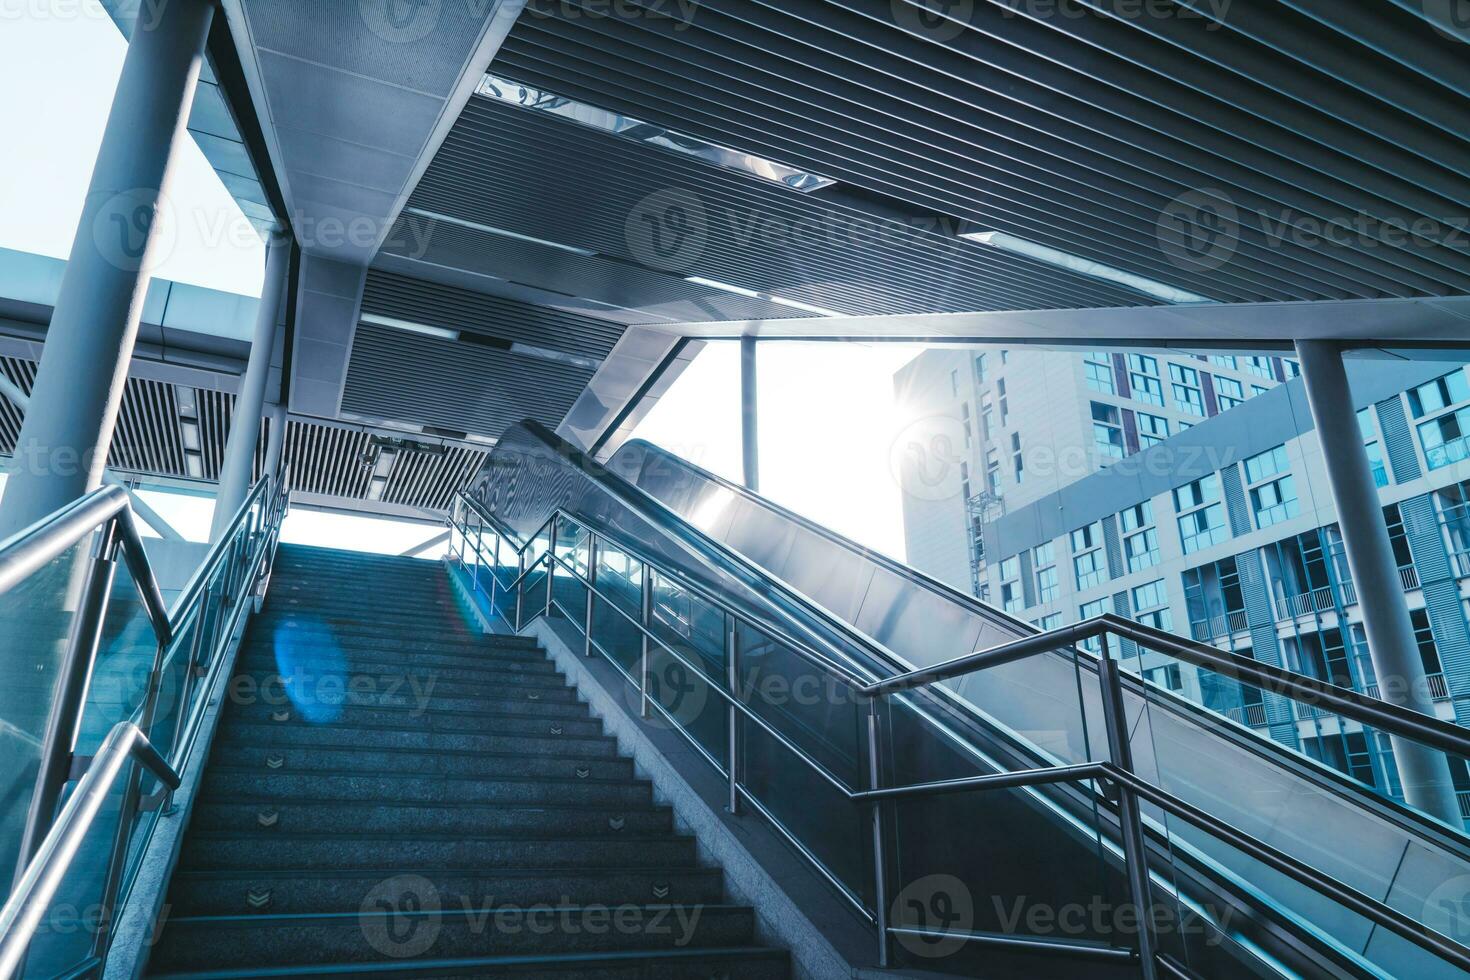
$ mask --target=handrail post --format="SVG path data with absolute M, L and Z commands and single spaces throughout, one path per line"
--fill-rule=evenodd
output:
M 645 720 L 651 717 L 649 694 L 650 653 L 651 649 L 650 633 L 652 625 L 652 568 L 645 563 L 643 567 L 643 573 L 640 591 L 640 637 L 641 643 L 639 684 L 640 698 L 640 715 Z
M 1138 952 L 1143 980 L 1157 980 L 1157 971 L 1146 847 L 1138 798 L 1130 786 L 1118 786 L 1118 811 L 1126 874 L 1131 898 L 1138 917 Z M 1132 775 L 1134 767 L 1121 678 L 1117 662 L 1111 657 L 1107 632 L 1099 635 L 1101 646 L 1099 669 L 1103 714 L 1113 766 Z
M 727 765 L 729 789 L 728 812 L 738 816 L 741 812 L 739 783 L 741 775 L 740 758 L 740 713 L 732 700 L 727 707 L 728 751 Z M 727 614 L 725 618 L 727 627 L 725 640 L 727 667 L 727 681 L 732 698 L 738 696 L 740 681 L 739 658 L 739 621 L 735 616 Z
M 596 536 L 589 528 L 587 534 L 588 556 L 588 567 L 584 627 L 584 653 L 587 658 L 593 657 L 592 628 L 594 609 L 594 590 L 596 582 L 598 544 Z
M 37 777 L 22 837 L 14 880 L 18 881 L 50 829 L 62 791 L 70 777 L 74 746 L 112 586 L 120 543 L 117 523 L 120 518 L 114 517 L 99 530 L 86 571 L 77 613 L 72 622 L 54 703 L 51 707 L 43 739 Z
M 517 553 L 518 562 L 517 567 L 517 578 L 514 584 L 515 588 L 515 603 L 513 629 L 517 633 L 521 632 L 523 621 L 523 605 L 525 585 L 526 559 L 525 549 L 521 549 Z
M 481 550 L 483 543 L 483 536 L 484 524 L 483 519 L 477 517 L 475 546 L 474 553 L 475 562 L 471 573 L 472 581 L 472 592 L 478 593 L 480 587 L 479 582 L 479 576 L 481 561 Z M 468 523 L 465 528 L 468 529 Z
M 546 561 L 546 572 L 545 576 L 546 598 L 544 616 L 550 620 L 553 606 L 553 593 L 556 558 L 555 553 L 558 541 L 558 523 L 554 514 L 553 516 L 548 536 L 548 547 L 545 555 Z
M 874 879 L 875 923 L 878 935 L 879 968 L 887 968 L 890 964 L 886 852 L 882 814 L 882 801 L 876 799 L 872 802 L 871 821 Z M 867 727 L 869 789 L 875 790 L 882 789 L 881 749 L 879 699 L 875 696 L 869 699 Z
M 499 545 L 501 538 L 500 533 L 492 528 L 493 552 L 494 563 L 491 569 L 489 595 L 489 607 L 490 622 L 493 623 L 497 608 L 496 604 L 499 587 Z

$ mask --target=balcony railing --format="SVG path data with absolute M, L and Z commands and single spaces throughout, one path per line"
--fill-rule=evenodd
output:
M 1405 591 L 1412 591 L 1420 588 L 1421 586 L 1417 570 L 1413 565 L 1407 565 L 1399 569 L 1401 580 Z
M 1279 619 L 1292 619 L 1313 614 L 1320 611 L 1330 611 L 1335 609 L 1337 604 L 1331 587 L 1322 587 L 1306 593 L 1278 598 L 1276 604 Z
M 1461 578 L 1470 577 L 1470 552 L 1458 552 L 1453 554 L 1453 559 L 1457 577 Z
M 1261 703 L 1255 703 L 1236 708 L 1232 708 L 1225 712 L 1226 716 L 1235 721 L 1253 728 L 1259 728 L 1268 726 L 1269 722 L 1266 716 L 1265 705 Z
M 1191 622 L 1191 632 L 1194 639 L 1207 642 L 1216 637 L 1228 636 L 1233 633 L 1247 631 L 1249 626 L 1245 612 L 1240 610 L 1202 620 Z

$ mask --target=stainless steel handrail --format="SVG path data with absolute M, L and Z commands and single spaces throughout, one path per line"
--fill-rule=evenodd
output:
M 109 733 L 92 762 L 58 816 L 53 827 L 0 912 L 0 977 L 11 978 L 25 955 L 35 931 L 100 810 L 109 797 L 129 761 L 135 759 L 172 790 L 180 785 L 180 773 L 166 762 L 135 723 L 120 721 Z
M 85 834 L 96 808 L 76 812 L 79 830 L 60 822 L 74 812 L 70 801 L 57 817 L 56 804 L 73 768 L 72 749 L 99 643 L 112 581 L 112 565 L 120 555 L 127 563 L 158 641 L 142 702 L 109 734 L 109 743 L 131 727 L 143 741 L 137 751 L 146 763 L 163 762 L 173 778 L 161 778 L 169 793 L 178 786 L 177 773 L 188 762 L 206 705 L 201 697 L 190 702 L 198 669 L 207 677 L 204 689 L 217 678 L 226 650 L 257 580 L 267 575 L 289 500 L 284 485 L 265 477 L 253 487 L 170 610 L 165 607 L 135 523 L 127 494 L 118 487 L 105 487 L 75 501 L 0 545 L 0 595 L 5 593 L 94 533 L 101 532 L 86 582 L 41 749 L 39 772 L 21 845 L 17 890 L 32 880 L 58 880 L 66 869 L 54 870 L 58 853 L 67 863 L 72 852 L 57 847 L 72 833 Z M 166 763 L 141 733 L 152 726 L 163 675 L 183 653 L 178 642 L 194 619 L 198 622 L 187 652 L 190 662 L 181 682 L 180 715 L 173 728 L 172 764 Z M 105 922 L 121 901 L 126 857 L 134 826 L 128 814 L 139 805 L 137 779 L 130 779 L 124 794 L 122 809 L 102 890 Z M 19 958 L 30 944 L 40 909 L 14 920 L 0 919 L 0 941 Z M 221 607 L 233 605 L 230 615 L 215 617 L 205 642 L 203 615 L 216 586 Z M 106 930 L 97 931 L 93 953 L 105 952 Z M 83 782 L 101 765 L 101 754 L 90 761 Z M 43 907 L 51 892 L 37 899 Z M 201 648 L 208 662 L 200 663 Z
M 870 701 L 870 742 L 872 756 L 878 752 L 876 704 L 886 696 L 1050 652 L 1099 636 L 1105 645 L 1097 664 L 1115 760 L 920 784 L 855 791 L 830 775 L 812 755 L 782 736 L 779 743 L 853 802 L 874 807 L 876 868 L 884 863 L 879 807 L 885 802 L 943 793 L 1089 782 L 1113 789 L 1099 796 L 1118 806 L 1126 869 L 1133 875 L 1147 875 L 1138 800 L 1148 801 L 1416 944 L 1470 970 L 1470 949 L 1375 899 L 1234 828 L 1133 774 L 1126 747 L 1126 723 L 1122 710 L 1122 684 L 1116 662 L 1106 653 L 1107 636 L 1117 635 L 1207 669 L 1230 674 L 1279 694 L 1329 705 L 1346 716 L 1455 754 L 1470 754 L 1470 738 L 1455 726 L 1354 692 L 1108 614 L 1085 622 L 1033 635 L 930 667 L 867 683 L 842 673 L 837 676 Z M 614 535 L 558 508 L 524 543 L 471 496 L 459 496 L 481 521 L 475 546 L 477 560 L 484 555 L 480 539 L 486 526 L 521 553 L 550 526 L 553 530 L 546 552 L 518 576 L 510 588 L 517 589 L 534 567 L 545 562 L 548 572 L 558 564 L 682 664 L 698 674 L 745 718 L 754 718 L 766 731 L 776 734 L 760 716 L 721 689 L 705 672 L 612 602 L 555 551 L 555 521 L 565 520 L 588 531 L 590 540 L 602 537 L 652 570 L 678 580 L 682 576 L 624 546 Z M 692 582 L 691 589 L 727 616 L 749 618 Z M 1139 935 L 1145 976 L 1155 976 L 1153 946 L 1145 931 Z M 886 926 L 880 882 L 877 916 L 862 909 L 885 936 L 901 930 Z M 817 861 L 799 840 L 792 839 L 851 900 L 853 893 Z M 1141 908 L 1147 906 L 1147 877 L 1131 882 Z M 830 670 L 826 659 L 793 643 L 793 648 L 817 666 Z M 469 539 L 469 523 L 456 525 L 451 511 L 450 525 Z M 553 606 L 552 585 L 547 582 L 547 611 Z M 886 939 L 880 949 L 880 960 L 887 962 Z M 574 623 L 576 619 L 557 602 L 556 607 Z M 732 792 L 750 794 L 737 785 Z M 498 567 L 491 575 L 499 583 Z M 791 833 L 772 820 L 790 838 Z

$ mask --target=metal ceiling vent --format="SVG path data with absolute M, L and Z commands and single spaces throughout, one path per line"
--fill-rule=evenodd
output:
M 743 172 L 803 193 L 808 193 L 836 184 L 833 179 L 677 132 L 618 113 L 573 100 L 526 84 L 486 73 L 477 88 L 478 95 L 523 108 L 543 112 L 580 125 L 698 159 L 723 168 Z
M 384 501 L 389 482 L 400 462 L 400 458 L 416 455 L 443 457 L 448 456 L 448 448 L 442 445 L 425 444 L 403 439 L 374 435 L 369 440 L 368 447 L 360 456 L 363 467 L 370 472 L 366 496 L 369 501 Z

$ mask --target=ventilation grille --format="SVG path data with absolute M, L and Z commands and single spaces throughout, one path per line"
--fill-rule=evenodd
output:
M 109 455 L 109 467 L 125 476 L 218 482 L 235 402 L 234 394 L 133 378 L 125 386 Z M 293 421 L 288 424 L 284 452 L 293 488 L 319 495 L 359 501 L 369 501 L 371 435 L 341 426 Z M 400 451 L 379 498 L 385 503 L 437 513 L 447 509 L 456 491 L 466 487 L 485 462 L 486 451 L 450 445 L 432 452 Z M 0 396 L 0 455 L 13 455 L 23 420 L 22 410 L 7 398 Z M 29 395 L 35 378 L 36 363 L 23 359 L 0 356 L 0 373 Z M 263 474 L 269 436 L 269 420 L 263 420 L 254 460 L 253 480 Z M 197 439 L 186 432 L 197 427 Z

